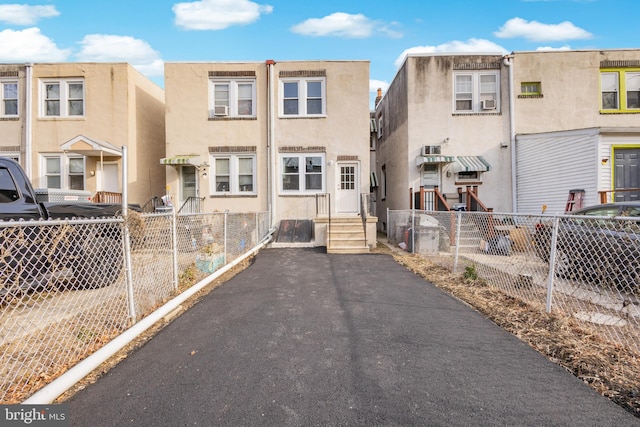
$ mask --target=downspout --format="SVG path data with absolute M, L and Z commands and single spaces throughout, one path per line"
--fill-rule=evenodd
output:
M 267 67 L 268 89 L 268 110 L 267 133 L 267 158 L 268 156 L 267 166 L 268 206 L 268 210 L 270 218 L 270 228 L 274 228 L 276 221 L 276 168 L 276 157 L 274 139 L 275 108 L 274 89 L 274 70 L 275 60 L 266 60 Z
M 23 161 L 25 172 L 29 179 L 33 182 L 32 169 L 32 119 L 33 115 L 32 108 L 32 94 L 33 90 L 32 85 L 32 71 L 33 63 L 26 63 L 25 66 L 25 138 L 25 158 Z
M 517 212 L 517 193 L 516 170 L 516 150 L 515 143 L 516 139 L 515 122 L 514 88 L 513 75 L 513 56 L 505 55 L 503 58 L 504 65 L 508 68 L 509 90 L 509 118 L 510 138 L 510 142 L 509 146 L 511 159 L 511 186 L 512 208 L 512 212 Z

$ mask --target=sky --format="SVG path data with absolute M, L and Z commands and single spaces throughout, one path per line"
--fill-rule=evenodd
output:
M 407 53 L 509 53 L 515 51 L 640 48 L 640 36 L 635 23 L 640 15 L 640 0 L 269 0 L 203 0 L 191 1 L 157 0 L 45 0 L 16 2 L 0 0 L 0 63 L 51 62 L 127 62 L 163 88 L 163 63 L 184 61 L 211 62 L 220 61 L 363 60 L 370 61 L 370 92 L 373 100 L 378 87 L 386 91 Z

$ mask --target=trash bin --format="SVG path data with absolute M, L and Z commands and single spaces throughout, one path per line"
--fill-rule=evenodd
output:
M 415 233 L 415 252 L 424 255 L 429 255 L 431 256 L 438 255 L 439 247 L 440 229 L 436 226 L 417 226 Z

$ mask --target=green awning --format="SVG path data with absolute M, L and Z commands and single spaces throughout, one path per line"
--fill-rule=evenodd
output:
M 481 156 L 456 156 L 455 161 L 453 165 L 453 170 L 455 173 L 462 172 L 484 172 L 489 171 L 491 167 L 489 163 Z
M 416 166 L 421 166 L 424 164 L 434 164 L 447 163 L 451 163 L 455 161 L 455 156 L 432 155 L 428 156 L 418 156 L 416 159 Z
M 196 155 L 177 155 L 172 157 L 164 158 L 160 158 L 160 164 L 167 165 L 190 165 L 197 166 L 201 165 L 200 156 Z

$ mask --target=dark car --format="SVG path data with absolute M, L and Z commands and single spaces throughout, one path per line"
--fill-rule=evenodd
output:
M 593 206 L 577 210 L 559 218 L 554 265 L 556 275 L 566 278 L 583 280 L 614 287 L 622 291 L 640 290 L 640 202 L 619 202 Z M 534 238 L 538 256 L 548 262 L 550 257 L 553 221 L 537 223 Z

